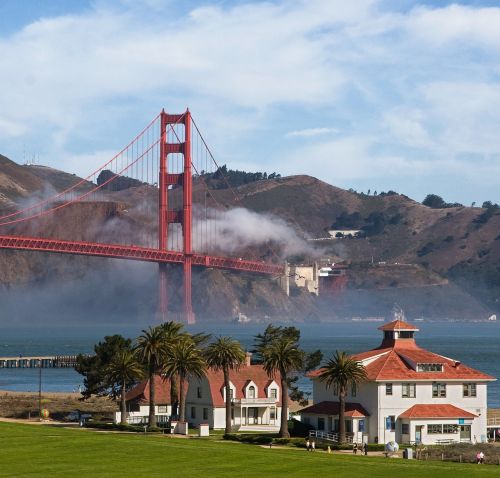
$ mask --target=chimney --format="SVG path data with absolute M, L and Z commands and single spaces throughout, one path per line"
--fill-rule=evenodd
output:
M 245 359 L 245 366 L 249 366 L 251 365 L 251 361 L 252 353 L 250 352 L 246 352 Z

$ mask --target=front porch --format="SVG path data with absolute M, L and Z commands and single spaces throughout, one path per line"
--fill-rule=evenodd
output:
M 263 431 L 263 427 L 272 431 L 277 427 L 278 431 L 280 420 L 278 414 L 278 408 L 275 399 L 261 398 L 246 399 L 243 398 L 239 400 L 233 400 L 232 405 L 232 425 L 240 425 L 240 431 Z
M 305 408 L 300 410 L 301 420 L 304 423 L 314 427 L 314 437 L 334 442 L 338 442 L 338 436 L 340 427 L 339 416 L 339 402 L 324 401 Z M 346 441 L 351 442 L 361 443 L 368 440 L 368 421 L 369 413 L 358 403 L 346 403 L 345 410 L 345 435 Z

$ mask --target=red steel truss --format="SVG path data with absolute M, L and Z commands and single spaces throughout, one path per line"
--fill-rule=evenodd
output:
M 179 251 L 166 251 L 150 248 L 97 243 L 25 237 L 7 236 L 1 235 L 0 240 L 0 249 L 9 249 L 71 254 L 154 262 L 161 264 L 172 263 L 183 264 L 185 259 L 184 253 Z M 270 275 L 284 275 L 284 266 L 262 262 L 192 253 L 192 266 L 198 266 L 233 270 Z

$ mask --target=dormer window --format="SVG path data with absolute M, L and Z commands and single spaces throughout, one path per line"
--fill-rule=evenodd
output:
M 255 399 L 255 387 L 252 385 L 248 387 L 248 398 L 253 399 Z
M 275 399 L 276 401 L 277 397 L 277 389 L 275 388 L 271 388 L 270 391 L 270 397 L 271 399 Z
M 417 372 L 442 372 L 443 370 L 443 364 L 437 363 L 418 363 L 417 366 Z

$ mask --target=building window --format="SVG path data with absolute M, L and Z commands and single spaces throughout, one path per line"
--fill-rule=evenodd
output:
M 434 382 L 432 385 L 432 394 L 433 398 L 445 398 L 446 396 L 446 384 L 444 383 L 440 383 Z
M 273 388 L 271 389 L 270 390 L 270 397 L 271 399 L 275 399 L 276 401 L 277 397 L 277 389 Z
M 457 434 L 459 431 L 459 425 L 449 424 L 444 424 L 443 427 L 443 433 L 446 434 Z
M 414 383 L 402 383 L 402 397 L 405 398 L 415 398 L 416 394 L 416 384 Z
M 167 406 L 165 405 L 159 405 L 158 408 L 158 413 L 167 413 Z
M 395 416 L 387 416 L 386 419 L 386 430 L 395 431 L 396 425 L 396 420 Z
M 386 389 L 386 395 L 392 395 L 393 393 L 393 384 L 391 383 L 386 383 L 385 387 Z
M 440 424 L 428 424 L 427 427 L 427 433 L 430 434 L 442 434 L 443 430 L 443 426 Z
M 234 391 L 231 387 L 230 389 L 230 400 L 233 400 L 234 398 Z
M 201 399 L 202 397 L 202 391 L 201 387 L 197 387 L 197 398 Z
M 276 408 L 270 408 L 270 420 L 276 420 Z M 309 423 L 309 418 L 307 418 L 307 423 L 308 421 Z M 305 421 L 306 419 L 304 419 L 304 423 L 306 423 Z
M 404 434 L 409 435 L 410 433 L 409 424 L 402 423 L 401 428 L 401 433 Z
M 208 420 L 208 408 L 203 408 L 203 420 Z
M 477 391 L 476 384 L 474 383 L 464 383 L 463 386 L 463 397 L 476 397 L 477 395 Z
M 365 421 L 364 419 L 360 419 L 358 422 L 358 431 L 361 432 L 365 432 Z
M 348 433 L 352 433 L 352 420 L 345 420 L 345 431 Z
M 321 417 L 318 417 L 317 422 L 317 429 L 323 431 L 325 428 L 325 419 Z
M 253 399 L 255 398 L 255 388 L 254 386 L 250 386 L 248 389 L 248 398 Z
M 414 332 L 412 331 L 400 331 L 399 333 L 399 337 L 402 338 L 414 338 Z
M 194 419 L 196 418 L 196 407 L 191 407 L 191 418 Z
M 351 395 L 352 397 L 356 397 L 357 391 L 357 387 L 356 383 L 352 383 L 351 390 Z
M 417 365 L 417 371 L 420 372 L 442 372 L 443 370 L 443 366 L 442 364 L 434 363 L 420 363 L 418 364 Z

